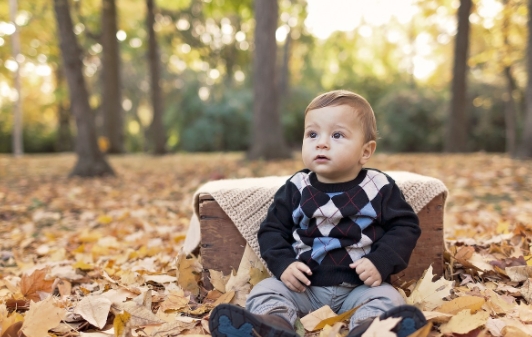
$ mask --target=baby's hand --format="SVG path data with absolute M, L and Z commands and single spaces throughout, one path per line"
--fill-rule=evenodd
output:
M 382 282 L 382 278 L 379 272 L 374 265 L 368 258 L 362 258 L 349 265 L 351 268 L 355 269 L 360 278 L 366 286 L 372 287 L 379 286 Z
M 280 278 L 281 280 L 290 290 L 298 292 L 304 292 L 307 286 L 310 286 L 310 282 L 306 275 L 310 276 L 312 273 L 308 266 L 301 262 L 294 262 L 288 266 L 282 274 Z

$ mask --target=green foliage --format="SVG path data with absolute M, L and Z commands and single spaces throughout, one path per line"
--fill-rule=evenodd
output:
M 169 95 L 172 101 L 167 102 L 168 106 L 165 116 L 165 124 L 170 136 L 169 145 L 172 150 L 199 151 L 241 151 L 246 149 L 249 143 L 249 133 L 252 110 L 252 94 L 250 88 L 246 86 L 235 88 L 225 88 L 223 84 L 210 87 L 202 87 L 200 82 L 196 80 L 197 75 L 191 72 L 186 74 L 189 79 L 187 86 L 180 91 L 176 91 L 174 95 Z M 209 97 L 205 102 L 197 95 L 201 88 L 210 90 Z
M 300 146 L 303 132 L 304 110 L 312 98 L 324 91 L 341 88 L 355 91 L 367 98 L 375 110 L 381 135 L 379 151 L 441 151 L 448 107 L 454 30 L 453 23 L 456 10 L 450 0 L 413 3 L 419 11 L 408 23 L 392 18 L 384 25 L 371 26 L 371 22 L 362 22 L 353 32 L 335 32 L 328 40 L 317 40 L 304 25 L 307 10 L 305 0 L 280 0 L 280 25 L 290 26 L 291 42 L 287 93 L 282 93 L 280 109 L 286 142 L 292 147 Z M 156 28 L 161 58 L 161 84 L 163 88 L 168 148 L 173 151 L 212 151 L 245 150 L 249 142 L 249 127 L 252 116 L 252 62 L 254 15 L 253 0 L 157 0 Z M 473 151 L 504 151 L 504 102 L 500 96 L 505 90 L 504 67 L 511 66 L 519 97 L 526 83 L 525 51 L 526 39 L 526 3 L 518 0 L 507 0 L 505 9 L 491 17 L 485 8 L 489 2 L 479 1 L 472 17 L 468 110 L 470 130 L 468 148 Z M 25 152 L 53 151 L 58 125 L 55 119 L 58 104 L 68 107 L 68 90 L 60 72 L 61 64 L 52 2 L 44 0 L 19 1 L 22 68 Z M 146 60 L 148 42 L 145 24 L 146 0 L 117 1 L 119 26 L 128 36 L 120 42 L 122 91 L 125 103 L 126 147 L 128 152 L 146 151 L 150 116 L 149 73 Z M 101 46 L 99 42 L 101 1 L 71 1 L 73 22 L 83 53 L 84 69 L 92 107 L 96 110 L 101 99 Z M 13 84 L 13 74 L 6 65 L 12 64 L 11 35 L 0 35 L 0 152 L 11 152 L 12 103 L 9 91 Z M 432 76 L 414 77 L 420 56 L 436 65 Z M 7 2 L 0 2 L 0 22 L 7 22 L 9 17 Z M 209 90 L 209 98 L 203 101 L 198 94 L 201 87 Z M 283 60 L 284 42 L 278 42 L 278 61 Z
M 446 106 L 444 97 L 439 96 L 434 93 L 427 90 L 413 89 L 400 89 L 390 93 L 383 98 L 378 104 L 374 106 L 380 138 L 378 142 L 378 149 L 393 152 L 409 152 L 432 151 L 440 151 L 442 147 L 443 122 L 446 110 Z

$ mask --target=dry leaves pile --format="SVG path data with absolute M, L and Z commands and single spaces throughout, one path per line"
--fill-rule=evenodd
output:
M 0 155 L 0 336 L 147 336 L 208 335 L 207 322 L 210 310 L 219 303 L 241 303 L 246 291 L 262 277 L 258 266 L 249 262 L 233 275 L 218 275 L 211 280 L 217 289 L 207 292 L 200 283 L 201 257 L 188 258 L 179 254 L 191 213 L 191 195 L 202 183 L 213 179 L 290 174 L 302 167 L 299 159 L 275 162 L 245 162 L 241 154 L 182 154 L 157 158 L 133 155 L 109 158 L 119 176 L 88 180 L 66 177 L 76 158 L 72 155 L 31 156 L 18 159 Z M 450 191 L 445 214 L 446 261 L 445 278 L 433 279 L 433 271 L 428 269 L 424 277 L 402 289 L 407 302 L 423 309 L 430 323 L 418 336 L 532 336 L 532 161 L 512 161 L 505 156 L 484 154 L 462 155 L 378 155 L 374 156 L 369 166 L 386 170 L 404 170 L 435 177 L 443 181 Z M 338 317 L 325 307 L 301 320 L 298 331 L 307 336 L 335 336 L 345 334 L 344 316 Z M 381 321 L 374 328 L 380 337 L 391 322 Z

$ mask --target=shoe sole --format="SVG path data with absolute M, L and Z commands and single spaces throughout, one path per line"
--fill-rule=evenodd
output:
M 417 331 L 422 327 L 427 324 L 426 318 L 423 314 L 417 307 L 409 305 L 403 305 L 394 308 L 390 310 L 381 316 L 381 320 L 391 317 L 398 317 L 403 318 L 393 330 L 397 333 L 398 336 L 406 336 L 410 335 L 413 331 Z
M 212 311 L 209 320 L 209 328 L 212 336 L 215 337 L 299 337 L 295 332 L 291 332 L 283 329 L 278 329 L 266 324 L 259 320 L 246 310 L 242 308 L 226 304 L 220 304 Z

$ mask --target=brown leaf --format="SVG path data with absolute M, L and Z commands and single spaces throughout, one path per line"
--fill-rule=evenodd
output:
M 30 275 L 25 274 L 21 277 L 21 281 L 20 285 L 21 293 L 28 299 L 32 300 L 36 302 L 40 301 L 40 296 L 38 292 L 51 293 L 54 280 L 45 280 L 48 270 L 46 269 L 39 269 L 41 270 L 36 270 Z
M 23 324 L 22 320 L 11 325 L 2 333 L 1 337 L 26 337 L 26 336 L 21 329 Z

